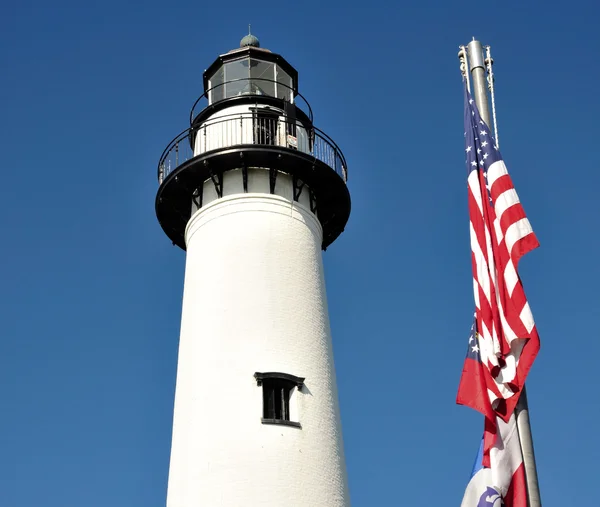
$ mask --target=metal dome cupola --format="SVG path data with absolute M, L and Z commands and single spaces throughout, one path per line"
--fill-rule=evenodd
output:
M 242 38 L 240 43 L 240 47 L 250 46 L 255 47 L 260 47 L 260 43 L 258 38 L 256 36 L 252 35 L 250 29 L 250 25 L 249 28 L 249 34 Z
M 219 56 L 203 74 L 204 92 L 194 104 L 190 114 L 190 127 L 175 138 L 162 153 L 158 169 L 159 188 L 156 201 L 156 211 L 160 224 L 173 243 L 185 249 L 185 231 L 187 223 L 193 213 L 214 200 L 236 192 L 253 193 L 261 189 L 271 194 L 291 196 L 293 201 L 306 205 L 318 218 L 323 228 L 323 249 L 332 243 L 343 230 L 350 214 L 350 196 L 346 186 L 347 166 L 342 152 L 331 138 L 313 125 L 313 115 L 311 107 L 298 91 L 298 72 L 281 56 L 261 47 L 257 37 L 250 34 L 241 39 L 240 47 Z

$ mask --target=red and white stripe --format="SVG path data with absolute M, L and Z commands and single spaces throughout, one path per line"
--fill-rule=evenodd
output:
M 468 180 L 470 225 L 474 294 L 476 309 L 477 326 L 480 334 L 481 359 L 488 372 L 487 386 L 489 397 L 496 414 L 506 422 L 510 419 L 529 370 L 539 350 L 539 338 L 517 269 L 520 258 L 539 245 L 523 209 L 503 161 L 499 160 L 490 165 L 486 175 L 480 170 L 471 170 Z

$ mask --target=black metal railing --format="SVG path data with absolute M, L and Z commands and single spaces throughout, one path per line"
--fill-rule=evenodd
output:
M 309 128 L 300 121 L 292 121 L 283 117 L 261 113 L 238 113 L 212 118 L 202 124 L 186 129 L 171 141 L 161 155 L 158 167 L 158 180 L 160 185 L 169 174 L 186 161 L 209 152 L 236 146 L 274 146 L 301 152 L 309 155 L 331 167 L 346 183 L 347 179 L 347 165 L 343 154 L 335 142 L 321 130 L 311 126 Z
M 299 93 L 295 92 L 293 88 L 279 81 L 269 79 L 248 77 L 226 81 L 206 90 L 196 101 L 193 105 L 190 114 L 190 123 L 191 125 L 200 112 L 210 105 L 226 100 L 241 96 L 270 96 L 282 99 L 288 102 L 293 102 L 301 110 L 305 113 L 311 122 L 313 121 L 313 115 L 311 107 L 307 100 Z M 227 85 L 235 84 L 239 85 L 246 81 L 247 86 L 243 86 L 235 95 L 229 95 L 225 93 Z M 261 82 L 265 84 L 273 87 L 274 93 L 267 93 L 260 86 Z M 219 97 L 215 99 L 215 95 Z

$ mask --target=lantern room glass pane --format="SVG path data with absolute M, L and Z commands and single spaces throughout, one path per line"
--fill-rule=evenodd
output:
M 260 95 L 264 95 L 275 96 L 275 74 L 274 70 L 275 64 L 255 59 L 250 59 L 250 72 L 251 82 L 250 93 Z
M 221 66 L 213 75 L 209 80 L 209 103 L 213 103 L 223 99 L 224 97 L 224 68 Z
M 238 60 L 224 65 L 225 69 L 225 98 L 234 97 L 248 92 L 249 84 L 249 76 L 248 59 L 241 60 Z
M 292 79 L 287 73 L 278 66 L 276 68 L 276 79 L 278 84 L 277 89 L 277 97 L 281 99 L 285 99 L 293 103 L 293 98 Z

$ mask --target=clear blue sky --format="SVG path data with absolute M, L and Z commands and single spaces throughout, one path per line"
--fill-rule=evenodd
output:
M 2 244 L 0 251 L 0 400 L 0 506 L 5 507 L 161 507 L 165 501 L 185 253 L 171 246 L 155 219 L 156 165 L 164 146 L 185 127 L 192 102 L 202 93 L 202 72 L 219 54 L 236 47 L 249 22 L 265 47 L 285 56 L 300 72 L 300 88 L 315 111 L 315 123 L 339 144 L 348 160 L 353 209 L 347 230 L 324 255 L 351 494 L 354 507 L 459 505 L 483 428 L 481 415 L 454 403 L 473 310 L 463 138 L 461 82 L 456 52 L 475 35 L 494 49 L 501 149 L 541 246 L 521 262 L 521 273 L 541 336 L 542 348 L 528 381 L 531 415 L 544 507 L 597 505 L 600 410 L 597 382 L 599 297 L 598 122 L 598 64 L 600 7 L 597 1 L 466 3 L 432 1 L 353 4 L 346 1 L 285 3 L 243 2 L 43 2 L 36 0 L 4 4 L 0 34 L 2 183 L 0 189 Z

